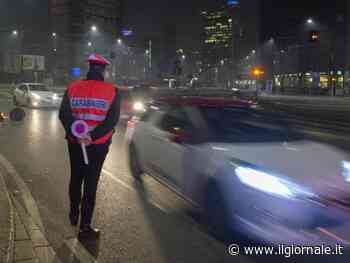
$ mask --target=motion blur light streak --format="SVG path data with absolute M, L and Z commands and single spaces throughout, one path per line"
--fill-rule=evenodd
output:
M 237 167 L 235 170 L 236 174 L 242 183 L 259 190 L 265 192 L 278 195 L 284 197 L 290 198 L 294 196 L 293 192 L 277 178 L 264 172 L 259 171 L 246 167 Z
M 345 179 L 345 181 L 350 182 L 350 162 L 344 161 L 342 163 L 342 174 Z

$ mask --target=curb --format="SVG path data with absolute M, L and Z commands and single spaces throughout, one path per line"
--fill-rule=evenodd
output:
M 5 263 L 9 263 L 13 262 L 14 254 L 14 237 L 15 233 L 14 218 L 14 208 L 2 174 L 0 170 L 0 230 L 0 261 Z

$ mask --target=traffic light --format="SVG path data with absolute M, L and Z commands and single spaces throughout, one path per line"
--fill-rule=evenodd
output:
M 309 42 L 314 43 L 319 41 L 320 37 L 320 33 L 317 31 L 310 31 L 309 36 Z

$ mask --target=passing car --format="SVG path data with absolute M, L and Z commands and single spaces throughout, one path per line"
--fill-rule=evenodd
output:
M 140 85 L 133 87 L 129 88 L 125 87 L 119 87 L 118 91 L 121 98 L 121 115 L 120 115 L 122 120 L 128 120 L 135 115 L 139 115 L 144 113 L 147 107 L 147 106 L 151 100 L 151 93 L 152 95 L 150 88 L 147 86 Z
M 46 107 L 55 107 L 53 108 L 59 107 L 62 101 L 62 97 L 58 94 L 49 89 L 46 85 L 38 83 L 22 83 L 17 85 L 14 89 L 13 94 L 13 101 L 14 105 L 19 106 L 19 105 L 24 106 L 35 108 Z
M 349 221 L 350 195 L 350 156 L 342 151 L 324 144 L 309 140 L 294 130 L 287 121 L 256 107 L 249 102 L 236 100 L 201 98 L 175 98 L 153 104 L 141 118 L 134 118 L 129 121 L 127 133 L 129 145 L 130 170 L 135 179 L 142 180 L 144 175 L 152 176 L 197 207 L 206 217 L 211 227 L 218 233 L 225 234 L 230 233 L 232 239 L 238 233 L 253 239 L 276 244 L 324 243 L 326 241 L 333 242 L 333 236 L 324 236 L 319 230 L 341 225 Z

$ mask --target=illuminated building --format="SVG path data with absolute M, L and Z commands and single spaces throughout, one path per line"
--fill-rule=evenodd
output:
M 211 63 L 216 63 L 221 60 L 232 56 L 232 42 L 233 38 L 232 21 L 233 21 L 230 15 L 226 9 L 220 9 L 222 10 L 206 11 L 202 11 L 201 14 L 204 20 L 204 32 L 203 45 L 204 53 L 208 54 L 211 58 Z

